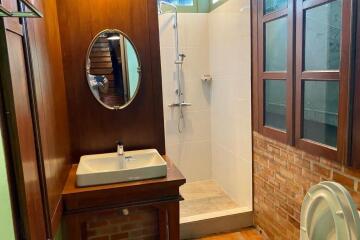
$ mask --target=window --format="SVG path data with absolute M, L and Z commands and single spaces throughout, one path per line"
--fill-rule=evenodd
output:
M 264 13 L 267 14 L 276 11 L 286 8 L 287 8 L 288 2 L 288 0 L 265 0 L 264 3 Z
M 304 20 L 305 24 L 304 37 L 305 42 L 304 45 L 304 70 L 310 71 L 317 70 L 339 70 L 340 56 L 340 48 L 342 17 L 342 2 L 339 0 L 315 7 L 304 11 Z
M 199 1 L 203 1 L 201 0 L 162 0 L 165 2 L 173 4 L 177 6 L 177 9 L 179 13 L 196 13 L 203 9 L 199 7 Z M 163 8 L 166 9 L 166 7 Z M 161 0 L 157 0 L 159 1 Z
M 264 125 L 270 127 L 274 128 L 279 130 L 286 131 L 286 84 L 285 80 L 265 80 L 264 92 L 265 96 L 264 111 Z
M 339 93 L 339 81 L 315 80 L 307 80 L 302 82 L 303 100 L 301 112 L 303 117 L 302 133 L 301 138 L 307 139 L 336 148 L 337 144 L 338 113 Z
M 295 133 L 296 145 L 306 151 L 323 156 L 330 159 L 336 159 L 340 161 L 347 160 L 348 150 L 348 136 L 350 101 L 349 87 L 350 81 L 350 48 L 351 31 L 350 27 L 351 17 L 351 6 L 350 1 L 339 0 L 323 1 L 306 0 L 306 1 L 297 1 L 297 8 L 299 13 L 297 17 L 298 21 L 296 25 L 299 30 L 296 46 L 300 53 L 296 57 L 296 103 L 295 108 L 296 116 Z
M 293 130 L 292 125 L 293 118 L 291 105 L 292 105 L 291 91 L 293 82 L 293 64 L 292 60 L 293 38 L 293 30 L 289 27 L 293 24 L 292 5 L 288 6 L 287 1 L 263 0 L 265 1 L 259 1 L 258 12 L 264 13 L 259 15 L 258 20 L 262 24 L 258 24 L 259 28 L 258 35 L 258 52 L 260 53 L 258 57 L 258 68 L 257 75 L 258 80 L 259 112 L 259 123 L 262 133 L 267 136 L 271 136 L 279 141 L 288 142 Z
M 288 35 L 287 33 L 288 21 L 287 17 L 282 17 L 275 20 L 270 21 L 265 23 L 265 37 L 264 35 L 265 43 L 265 62 L 264 60 L 265 67 L 265 71 L 287 71 L 287 43 Z
M 351 15 L 351 1 L 339 0 L 263 0 L 258 2 L 257 11 L 257 17 L 253 27 L 257 29 L 255 36 L 257 44 L 254 51 L 257 55 L 255 60 L 256 74 L 254 78 L 254 95 L 257 96 L 255 110 L 258 121 L 254 124 L 259 132 L 264 135 L 297 147 L 307 152 L 327 158 L 342 161 L 348 156 L 348 152 L 350 97 L 350 64 Z
M 163 0 L 166 2 L 174 4 L 180 6 L 193 6 L 194 4 L 194 0 Z

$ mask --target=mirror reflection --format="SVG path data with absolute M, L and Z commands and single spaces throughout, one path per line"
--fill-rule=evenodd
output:
M 109 109 L 121 109 L 129 105 L 136 95 L 140 84 L 140 80 L 141 68 L 139 58 L 136 50 L 132 42 L 125 34 L 118 30 L 104 30 L 97 35 L 92 42 L 89 48 L 87 56 L 86 71 L 88 84 L 95 98 L 104 106 Z

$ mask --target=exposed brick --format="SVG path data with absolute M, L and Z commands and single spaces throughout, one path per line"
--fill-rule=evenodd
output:
M 360 206 L 360 188 L 359 184 L 360 178 L 360 170 L 349 169 L 336 162 L 306 153 L 291 146 L 285 145 L 263 136 L 255 131 L 253 135 L 254 139 L 253 151 L 254 155 L 254 202 L 255 222 L 267 235 L 272 240 L 286 240 L 299 239 L 300 233 L 299 227 L 301 207 L 304 196 L 311 186 L 323 180 L 331 180 L 336 181 L 348 188 L 356 203 Z
M 285 168 L 282 167 L 278 169 L 279 173 L 286 178 L 288 179 L 286 180 L 292 180 L 294 175 L 294 173 L 289 170 Z
M 121 211 L 111 210 L 98 213 L 93 216 L 89 217 L 86 225 L 87 227 L 87 235 L 89 240 L 109 240 L 132 239 L 157 239 L 158 228 L 157 213 L 155 209 L 148 207 L 139 207 L 137 208 L 132 208 L 130 211 L 130 215 L 124 216 Z
M 290 216 L 289 217 L 289 222 L 297 229 L 301 228 L 300 227 L 300 224 L 297 220 Z
M 352 176 L 360 179 L 360 169 L 353 169 L 345 168 L 344 171 L 345 174 L 350 175 Z
M 331 174 L 331 170 L 321 166 L 318 164 L 315 163 L 314 162 L 312 171 L 320 175 L 325 178 L 329 179 Z
M 320 163 L 324 165 L 329 167 L 330 168 L 340 171 L 342 171 L 343 167 L 342 165 L 337 162 L 325 159 L 326 158 L 320 158 Z
M 135 223 L 126 223 L 128 224 L 123 224 L 125 225 L 121 226 L 121 230 L 125 231 L 132 230 L 137 228 L 137 224 Z
M 318 156 L 316 156 L 303 152 L 303 157 L 301 157 L 305 160 L 313 162 L 320 162 L 320 157 Z
M 294 163 L 298 166 L 302 168 L 310 169 L 310 161 L 303 159 L 300 157 L 296 156 L 294 159 Z
M 302 171 L 302 168 L 292 163 L 288 163 L 288 168 L 292 173 L 297 175 L 301 175 Z
M 267 148 L 268 152 L 269 152 L 274 155 L 276 156 L 280 156 L 280 148 L 276 146 L 271 145 L 267 145 Z
M 128 233 L 118 233 L 120 234 L 115 234 L 111 236 L 111 240 L 117 240 L 128 239 Z
M 360 194 L 359 192 L 351 191 L 350 192 L 350 193 L 354 201 L 357 205 L 358 206 L 360 206 Z
M 105 220 L 98 220 L 100 221 L 89 222 L 88 225 L 89 228 L 95 228 L 102 227 L 108 225 L 108 222 Z
M 312 172 L 311 170 L 303 169 L 302 172 L 302 176 L 306 179 L 310 181 L 314 184 L 315 184 L 321 181 L 321 177 L 317 174 L 319 173 Z
M 98 237 L 94 237 L 89 240 L 109 240 L 109 236 L 102 236 Z
M 338 182 L 343 185 L 349 188 L 350 189 L 354 189 L 354 181 L 353 179 L 346 176 L 342 175 L 343 174 L 335 171 L 333 173 L 333 179 L 337 182 Z

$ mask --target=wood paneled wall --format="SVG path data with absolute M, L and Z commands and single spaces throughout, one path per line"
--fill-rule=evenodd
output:
M 159 40 L 157 12 L 157 4 L 155 0 L 58 0 L 58 11 L 62 48 L 65 78 L 67 93 L 70 122 L 70 129 L 73 161 L 78 162 L 81 155 L 88 154 L 115 151 L 116 140 L 120 140 L 125 144 L 125 149 L 156 148 L 163 154 L 165 150 L 164 143 L 164 131 L 162 97 Z M 93 96 L 86 81 L 85 68 L 85 61 L 88 46 L 97 33 L 105 29 L 119 29 L 129 36 L 137 48 L 142 66 L 142 77 L 139 92 L 136 98 L 126 109 L 118 111 L 109 110 L 100 105 Z
M 70 152 L 69 124 L 65 86 L 58 21 L 56 0 L 34 0 L 33 3 L 44 13 L 44 18 L 40 19 L 28 19 L 28 27 L 29 39 L 33 72 L 33 81 L 35 85 L 35 89 L 38 114 L 38 121 L 40 133 L 41 151 L 45 181 L 45 188 L 48 200 L 47 206 L 49 213 L 52 226 L 52 231 L 55 232 L 61 218 L 62 211 L 61 198 L 61 194 L 71 165 Z

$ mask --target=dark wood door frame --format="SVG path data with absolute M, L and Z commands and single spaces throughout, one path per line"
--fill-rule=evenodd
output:
M 7 163 L 13 211 L 13 219 L 15 227 L 15 232 L 17 239 L 47 239 L 52 238 L 48 230 L 49 223 L 46 217 L 43 188 L 42 185 L 41 170 L 43 169 L 37 154 L 36 113 L 33 107 L 32 91 L 31 90 L 32 72 L 25 23 L 17 18 L 0 19 L 0 48 L 1 62 L 0 67 L 1 91 L 1 124 Z M 17 1 L 12 1 L 3 1 L 3 4 L 13 9 L 18 9 Z
M 37 103 L 36 96 L 34 78 L 33 66 L 30 48 L 29 38 L 28 31 L 28 24 L 26 19 L 21 19 L 23 30 L 23 37 L 24 53 L 27 71 L 28 85 L 29 96 L 32 119 L 34 127 L 33 132 L 34 130 L 35 147 L 37 159 L 39 178 L 39 183 L 41 191 L 41 195 L 43 204 L 43 211 L 45 219 L 46 233 L 48 238 L 53 238 L 53 233 L 52 229 L 51 218 L 49 210 L 48 195 L 47 191 L 45 170 L 43 154 L 42 150 L 41 137 L 39 122 Z

